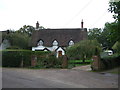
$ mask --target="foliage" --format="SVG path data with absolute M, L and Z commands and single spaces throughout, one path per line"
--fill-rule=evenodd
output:
M 75 46 L 68 47 L 66 53 L 70 60 L 71 59 L 81 59 L 83 60 L 88 59 L 92 59 L 90 58 L 94 55 L 99 55 L 101 50 L 101 47 L 99 43 L 95 40 L 85 40 L 83 41 L 82 41 L 74 45 Z
M 7 48 L 5 49 L 21 49 L 17 46 L 11 46 Z
M 88 35 L 88 39 L 90 40 L 94 40 L 95 39 L 102 45 L 103 49 L 111 49 L 113 45 L 116 41 L 116 39 L 112 39 L 111 37 L 112 37 L 114 32 L 110 32 L 113 30 L 115 30 L 116 27 L 115 24 L 110 23 L 106 23 L 104 29 L 97 28 L 89 29 Z
M 120 37 L 119 32 L 120 34 L 120 32 L 116 31 L 118 30 L 118 23 L 116 22 L 112 22 L 114 23 L 106 23 L 104 29 L 107 33 L 107 37 L 109 44 L 112 44 L 110 46 L 112 47 L 116 41 L 119 41 Z M 120 31 L 120 30 L 119 29 L 119 31 Z
M 118 2 L 109 2 L 109 9 L 108 10 L 112 13 L 114 13 L 113 18 L 119 21 L 120 21 L 120 1 Z
M 108 69 L 113 68 L 119 66 L 120 66 L 120 54 L 114 54 L 114 55 L 101 58 L 101 60 L 105 66 L 104 70 L 105 69 Z
M 26 35 L 31 36 L 33 31 L 36 29 L 32 26 L 28 25 L 24 25 L 24 26 L 20 28 L 17 32 L 23 34 L 28 34 Z
M 44 68 L 61 68 L 62 60 L 61 60 L 57 58 L 56 57 L 54 54 L 55 53 L 45 52 L 40 54 L 44 54 L 42 55 L 38 54 L 38 56 L 36 53 L 37 57 L 37 66 L 35 67 Z M 45 53 L 46 53 L 46 54 L 45 55 Z
M 95 40 L 96 39 L 103 47 L 108 48 L 109 47 L 109 43 L 107 39 L 107 36 L 108 32 L 103 29 L 103 30 L 100 28 L 92 28 L 94 29 L 89 29 L 88 35 L 88 39 L 91 40 Z
M 0 51 L 1 53 L 2 51 L 2 58 L 3 56 L 2 61 L 2 66 L 5 67 L 20 67 L 23 60 L 23 67 L 30 67 L 31 65 L 31 57 L 34 56 L 37 58 L 37 65 L 33 68 L 37 68 L 35 67 L 40 68 L 61 68 L 62 66 L 61 67 L 62 63 L 62 60 L 55 57 L 57 56 L 53 55 L 55 54 L 50 52 L 44 51 L 39 51 L 23 50 L 17 50 L 19 49 L 15 50 L 9 49 L 8 50 Z
M 112 48 L 116 53 L 120 53 L 120 42 L 118 40 L 113 46 Z
M 111 36 L 113 41 L 115 38 L 116 41 L 120 41 L 120 34 L 119 36 L 120 30 L 120 1 L 118 2 L 109 2 L 109 9 L 108 10 L 112 13 L 114 13 L 113 18 L 117 21 L 113 22 L 116 23 L 116 29 L 115 26 L 113 30 L 113 28 L 111 28 L 112 30 L 111 31 Z
M 12 32 L 14 33 L 10 33 L 6 35 L 5 39 L 9 40 L 12 47 L 19 47 L 21 49 L 27 49 L 28 47 L 29 42 L 30 40 L 29 36 L 25 34 L 21 34 L 17 32 Z
M 5 67 L 20 67 L 21 63 L 22 59 L 23 61 L 23 63 L 24 67 L 29 66 L 30 66 L 31 55 L 31 51 L 27 50 L 5 50 L 3 51 L 2 52 L 2 66 Z
M 96 39 L 96 40 L 100 41 L 102 32 L 101 28 L 92 28 L 94 29 L 89 29 L 88 35 L 88 39 L 92 40 Z
M 105 25 L 104 29 L 94 28 L 89 30 L 88 35 L 88 39 L 92 40 L 95 39 L 101 44 L 102 44 L 102 46 L 106 49 L 111 49 L 114 44 L 116 41 L 120 41 L 120 34 L 119 36 L 120 32 L 120 1 L 118 2 L 109 2 L 109 7 L 108 11 L 112 13 L 114 13 L 113 17 L 115 20 L 115 22 L 110 23 L 106 22 L 108 23 L 105 23 Z

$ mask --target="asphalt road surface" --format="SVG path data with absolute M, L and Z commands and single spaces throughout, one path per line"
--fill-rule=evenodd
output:
M 2 88 L 118 88 L 118 75 L 116 74 L 108 74 L 110 73 L 104 74 L 94 72 L 90 72 L 78 70 L 64 69 L 44 69 L 38 70 L 28 69 L 10 68 L 3 68 L 2 71 Z

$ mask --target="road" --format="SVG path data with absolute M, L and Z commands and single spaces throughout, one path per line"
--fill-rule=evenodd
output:
M 114 74 L 102 74 L 94 72 L 90 72 L 78 70 L 64 69 L 40 69 L 42 70 L 35 69 L 37 70 L 32 69 L 28 69 L 10 68 L 3 68 L 2 71 L 2 87 L 5 88 L 118 88 L 118 75 Z

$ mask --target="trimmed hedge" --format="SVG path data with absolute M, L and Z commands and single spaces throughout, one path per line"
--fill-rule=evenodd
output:
M 109 69 L 120 66 L 120 54 L 114 54 L 114 55 L 106 57 L 101 58 L 101 60 L 105 66 L 104 68 L 107 69 Z
M 26 67 L 31 66 L 31 56 L 34 55 L 38 56 L 38 55 L 44 58 L 45 58 L 46 55 L 50 53 L 50 52 L 37 51 L 25 50 L 6 50 L 2 51 L 2 66 L 5 67 L 20 67 L 23 60 L 23 67 Z
M 55 54 L 47 51 L 39 51 L 23 50 L 6 50 L 2 51 L 2 66 L 5 67 L 20 67 L 23 60 L 23 67 L 30 67 L 31 65 L 31 60 L 32 56 L 35 56 L 37 59 L 37 65 L 33 67 L 34 69 L 34 67 L 37 68 L 61 68 L 62 66 L 62 60 L 57 58 L 56 58 Z
M 5 67 L 20 67 L 22 61 L 23 59 L 23 64 L 24 66 L 22 67 L 30 66 L 31 62 L 31 51 L 27 50 L 6 50 L 2 51 L 2 66 Z

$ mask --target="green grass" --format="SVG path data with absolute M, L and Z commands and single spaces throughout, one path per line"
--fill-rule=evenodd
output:
M 89 65 L 92 61 L 93 60 L 85 60 L 85 63 L 81 63 L 84 61 L 82 60 L 69 60 L 68 63 L 68 68 L 70 68 L 70 69 L 77 66 Z M 86 64 L 86 62 L 87 62 L 87 63 Z
M 76 63 L 83 62 L 83 60 L 69 60 L 69 63 Z M 85 60 L 85 62 L 92 62 L 92 60 Z

